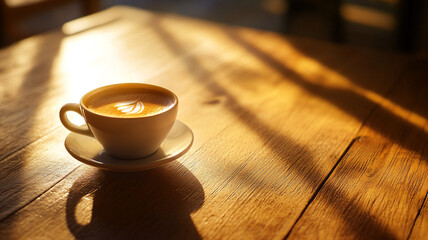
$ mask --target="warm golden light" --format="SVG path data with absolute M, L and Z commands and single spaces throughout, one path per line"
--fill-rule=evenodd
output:
M 109 15 L 104 12 L 102 13 L 98 13 L 94 14 L 89 17 L 85 17 L 81 18 L 65 23 L 62 27 L 62 31 L 67 35 L 71 35 L 80 33 L 85 31 L 111 23 L 118 20 L 119 18 L 115 16 L 113 16 Z
M 343 4 L 340 9 L 340 12 L 343 18 L 348 21 L 368 26 L 387 30 L 391 30 L 395 28 L 395 23 L 394 16 L 378 11 L 374 9 L 356 5 L 352 4 Z
M 70 111 L 65 114 L 67 114 L 67 118 L 74 124 L 80 126 L 84 124 L 85 124 L 85 122 L 83 118 L 80 114 L 73 112 Z
M 122 69 L 120 68 L 123 57 L 123 52 L 117 47 L 115 47 L 114 39 L 109 38 L 99 34 L 97 31 L 86 32 L 84 37 L 77 35 L 69 36 L 63 39 L 58 55 L 55 59 L 52 71 L 52 75 L 61 76 L 61 80 L 67 90 L 65 95 L 70 98 L 65 101 L 77 101 L 87 92 L 98 87 L 105 85 L 122 82 L 126 81 L 121 73 Z
M 75 212 L 75 216 L 76 222 L 80 225 L 84 226 L 90 223 L 92 218 L 93 200 L 93 193 L 89 193 L 80 199 L 76 207 Z
M 5 68 L 10 68 L 14 70 L 2 73 L 2 80 L 5 87 L 0 87 L 0 95 L 10 98 L 19 94 L 20 94 L 21 88 L 25 81 L 30 81 L 29 78 L 33 69 L 37 64 L 37 58 L 40 53 L 39 51 L 44 43 L 42 38 L 33 38 L 30 40 L 25 40 L 18 43 L 10 48 L 7 60 L 0 63 L 0 67 Z M 14 74 L 10 77 L 3 73 Z
M 280 64 L 284 66 L 284 69 L 290 69 L 301 77 L 301 79 L 310 83 L 315 86 L 324 87 L 333 90 L 343 90 L 353 92 L 378 105 L 391 114 L 396 116 L 404 121 L 408 122 L 428 133 L 428 120 L 419 114 L 402 107 L 396 103 L 376 92 L 366 89 L 349 79 L 345 76 L 337 72 L 315 59 L 298 50 L 290 41 L 272 35 L 272 41 L 279 41 L 281 46 L 281 56 L 287 56 L 280 61 Z M 242 38 L 241 42 L 251 42 L 259 36 L 250 34 L 247 35 L 246 32 L 242 32 L 239 38 Z M 269 49 L 271 46 L 264 46 L 259 51 L 277 51 L 274 49 Z M 329 102 L 320 96 L 319 100 Z
M 376 92 L 365 89 L 354 83 L 344 76 L 325 66 L 321 63 L 311 58 L 306 56 L 293 47 L 291 44 L 288 44 L 290 52 L 290 58 L 294 60 L 291 62 L 283 62 L 291 69 L 292 69 L 302 76 L 306 80 L 311 82 L 311 83 L 335 89 L 345 89 L 354 92 L 387 110 L 392 114 L 397 116 L 410 122 L 414 125 L 422 129 L 428 134 L 428 130 L 427 119 L 416 113 L 408 110 L 377 93 Z M 408 118 L 410 114 L 412 117 Z

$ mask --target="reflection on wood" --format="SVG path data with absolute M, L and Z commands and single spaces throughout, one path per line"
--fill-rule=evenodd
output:
M 323 187 L 318 195 L 290 234 L 290 239 L 311 238 L 327 238 L 340 239 L 349 236 L 355 237 L 362 236 L 371 239 L 406 239 L 409 235 L 428 191 L 428 151 L 428 137 L 423 129 L 409 124 L 414 116 L 409 114 L 406 120 L 398 118 L 381 108 L 377 108 L 361 130 L 358 135 L 362 136 L 353 146 Z M 396 84 L 389 95 L 390 98 L 414 107 L 414 109 L 425 110 L 418 113 L 427 117 L 427 103 L 428 86 L 426 80 L 428 73 L 420 68 L 425 65 L 427 61 L 415 61 L 402 73 L 400 81 Z M 416 230 L 421 233 L 421 227 L 427 224 L 419 219 Z M 389 135 L 381 134 L 385 131 L 389 131 Z M 426 119 L 423 126 L 428 126 Z
M 60 41 L 60 47 L 39 63 L 27 78 L 31 79 L 13 95 L 0 108 L 2 113 L 0 137 L 5 143 L 0 152 L 0 192 L 0 202 L 5 203 L 18 199 L 12 206 L 5 205 L 0 224 L 0 236 L 15 238 L 37 237 L 78 238 L 101 236 L 120 239 L 134 237 L 194 238 L 283 239 L 291 230 L 290 237 L 303 236 L 314 237 L 337 236 L 404 238 L 409 233 L 426 190 L 426 157 L 421 149 L 427 144 L 426 136 L 410 123 L 356 91 L 357 87 L 377 94 L 382 98 L 392 98 L 394 103 L 423 117 L 428 116 L 419 108 L 407 109 L 412 100 L 422 98 L 421 91 L 416 99 L 408 94 L 397 97 L 403 86 L 394 84 L 406 67 L 407 57 L 389 55 L 294 38 L 243 28 L 233 28 L 171 15 L 156 14 L 124 7 L 117 7 L 98 14 L 116 20 L 70 36 L 43 35 L 26 40 L 44 39 L 49 53 L 49 42 Z M 192 149 L 178 161 L 161 168 L 134 174 L 105 173 L 86 166 L 79 166 L 65 151 L 61 145 L 67 133 L 56 119 L 61 104 L 78 101 L 86 90 L 115 82 L 146 82 L 163 86 L 175 92 L 180 100 L 178 118 L 192 128 L 196 138 Z M 361 135 L 368 136 L 356 142 L 344 158 L 337 164 L 353 139 Z M 3 94 L 14 79 L 9 75 L 0 89 Z M 401 127 L 408 132 L 408 136 L 393 130 Z M 0 52 L 4 56 L 21 45 Z M 377 202 L 372 201 L 375 196 L 383 196 L 385 200 Z M 420 77 L 424 72 L 419 65 L 415 74 Z M 26 114 L 30 117 L 19 122 L 13 121 Z M 20 79 L 27 73 L 18 71 L 16 78 Z M 393 224 L 388 216 L 401 218 Z M 391 194 L 401 190 L 399 198 Z M 328 215 L 316 214 L 327 210 Z M 413 142 L 414 135 L 421 142 Z
M 419 216 L 416 221 L 409 239 L 413 240 L 416 239 L 422 239 L 426 238 L 427 235 L 428 237 L 428 205 L 426 197 L 425 200 L 423 207 L 421 207 L 420 215 Z

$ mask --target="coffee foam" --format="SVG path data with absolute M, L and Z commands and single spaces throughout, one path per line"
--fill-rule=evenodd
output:
M 126 92 L 104 93 L 100 93 L 88 98 L 86 105 L 88 109 L 99 114 L 108 116 L 128 118 L 156 115 L 169 109 L 173 106 L 173 101 L 170 96 L 159 92 L 142 91 L 140 92 Z

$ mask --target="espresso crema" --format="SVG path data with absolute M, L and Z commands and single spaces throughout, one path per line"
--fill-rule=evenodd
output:
M 86 104 L 86 106 L 89 110 L 99 114 L 115 117 L 131 118 L 155 115 L 163 112 L 171 108 L 174 103 L 170 96 L 159 92 L 151 91 L 143 91 L 139 92 L 127 92 L 105 93 L 97 94 L 89 98 Z

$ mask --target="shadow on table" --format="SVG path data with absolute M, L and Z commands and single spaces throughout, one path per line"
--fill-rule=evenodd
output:
M 28 154 L 21 154 L 31 150 L 20 151 L 30 144 L 56 129 L 56 119 L 46 114 L 52 106 L 45 103 L 52 94 L 56 82 L 51 72 L 54 67 L 54 61 L 60 50 L 63 38 L 63 34 L 49 33 L 42 37 L 36 37 L 22 41 L 2 50 L 2 61 L 0 65 L 0 72 L 4 75 L 0 80 L 0 101 L 2 105 L 0 111 L 0 141 L 3 145 L 0 149 L 0 162 L 9 161 L 0 172 L 0 180 L 11 174 L 15 175 L 13 182 L 17 186 L 12 189 L 6 185 L 0 185 L 0 208 L 0 219 L 4 219 L 18 209 L 22 208 L 24 202 L 29 201 L 39 194 L 35 189 L 47 187 L 49 180 L 39 178 L 28 171 L 33 161 Z M 34 180 L 34 186 L 28 185 L 28 177 Z M 18 157 L 10 157 L 19 152 Z
M 406 68 L 396 71 L 394 63 L 400 61 L 400 57 L 403 64 L 406 60 L 404 55 L 391 54 L 387 53 L 376 52 L 372 50 L 366 50 L 362 48 L 346 48 L 337 56 L 329 52 L 330 48 L 321 49 L 320 47 L 314 48 L 311 40 L 290 38 L 286 40 L 301 53 L 309 58 L 313 59 L 330 69 L 344 76 L 355 84 L 365 89 L 376 93 L 402 107 L 408 110 L 423 116 L 424 118 L 428 118 L 428 98 L 426 98 L 427 91 L 424 92 L 424 98 L 421 97 L 418 102 L 406 100 L 412 95 L 414 90 L 428 89 L 428 82 L 426 81 L 428 74 L 425 68 L 417 65 L 427 66 L 427 60 L 413 58 L 413 60 L 407 62 Z M 391 74 L 389 77 L 394 78 L 394 82 L 384 76 L 383 79 L 366 78 L 366 73 L 376 71 L 370 64 L 374 62 L 378 64 L 372 66 L 383 66 L 384 73 L 388 71 L 397 73 L 395 75 Z M 355 66 L 354 61 L 340 61 L 343 59 L 354 57 L 357 50 L 361 56 L 365 56 L 366 59 L 361 59 L 362 66 Z M 405 87 L 401 86 L 401 94 L 390 94 L 393 89 L 383 80 L 386 80 L 396 86 L 401 82 Z M 261 55 L 258 53 L 252 51 L 257 56 Z M 268 60 L 269 64 L 273 61 Z M 385 88 L 386 84 L 389 88 Z M 414 96 L 410 99 L 414 100 Z
M 312 192 L 313 196 L 302 210 L 302 214 L 318 194 L 322 187 L 327 188 L 329 191 L 320 194 L 323 201 L 328 202 L 333 212 L 337 213 L 353 234 L 358 237 L 365 237 L 373 239 L 397 239 L 393 232 L 376 219 L 373 215 L 351 199 L 347 197 L 346 189 L 342 189 L 331 186 L 323 181 L 328 178 L 328 174 L 323 170 L 316 168 L 317 165 L 316 158 L 307 147 L 298 144 L 288 137 L 279 133 L 261 121 L 258 116 L 239 103 L 236 98 L 220 85 L 213 80 L 209 71 L 193 56 L 186 54 L 186 58 L 183 58 L 183 64 L 198 80 L 197 84 L 202 84 L 213 93 L 224 98 L 223 106 L 231 112 L 235 113 L 239 120 L 266 141 L 266 146 L 269 147 L 291 172 L 296 172 L 301 174 L 304 181 L 309 187 L 308 191 Z M 163 27 L 161 18 L 154 18 L 151 25 L 154 32 L 158 34 L 170 51 L 179 55 L 185 54 L 187 50 L 183 47 L 167 29 Z M 245 167 L 240 166 L 240 170 L 236 174 L 237 179 L 241 174 L 246 176 L 243 179 L 248 182 L 254 184 L 259 187 L 265 187 L 273 190 L 276 186 L 251 173 L 246 174 L 241 170 Z M 215 100 L 207 102 L 207 104 L 217 104 L 221 102 Z M 297 222 L 300 216 L 295 216 Z M 289 234 L 293 229 L 291 226 Z M 283 149 L 286 144 L 287 149 Z M 331 172 L 336 167 L 333 166 Z M 335 196 L 332 200 L 330 196 Z M 353 209 L 350 214 L 349 209 Z M 344 94 L 338 93 L 339 96 Z
M 201 238 L 189 214 L 200 208 L 204 201 L 204 192 L 201 185 L 194 175 L 178 162 L 173 162 L 163 167 L 142 172 L 134 173 L 118 173 L 98 170 L 88 183 L 83 176 L 75 182 L 71 188 L 67 199 L 66 210 L 66 218 L 68 227 L 76 239 L 197 239 Z M 90 204 L 84 203 L 88 198 L 92 198 L 92 208 L 89 214 Z
M 254 56 L 258 58 L 266 65 L 286 78 L 287 81 L 291 81 L 314 95 L 319 97 L 333 104 L 360 121 L 367 126 L 391 141 L 407 149 L 421 154 L 424 159 L 428 161 L 424 155 L 424 147 L 416 143 L 421 142 L 428 143 L 428 136 L 424 129 L 420 126 L 416 125 L 403 117 L 380 105 L 365 96 L 346 88 L 337 88 L 316 83 L 307 80 L 297 72 L 280 61 L 249 42 L 233 31 L 227 31 L 229 37 L 238 43 Z M 423 116 L 428 116 L 428 112 L 426 106 L 428 103 L 427 93 L 428 85 L 423 77 L 415 75 L 416 69 L 421 74 L 426 74 L 420 72 L 421 68 L 420 64 L 427 64 L 422 61 L 420 62 L 415 62 L 403 70 L 403 76 L 395 76 L 399 79 L 394 82 L 389 91 L 385 91 L 382 95 L 385 95 L 387 101 L 391 98 L 401 104 L 410 108 L 405 110 L 415 110 Z M 370 83 L 369 79 L 360 80 L 351 78 L 353 82 L 380 92 L 378 88 L 379 83 Z M 371 116 L 372 110 L 376 110 L 373 115 L 376 117 Z M 346 71 L 341 73 L 348 77 Z M 398 77 L 411 76 L 407 78 L 400 78 Z M 317 79 L 321 82 L 325 79 Z

